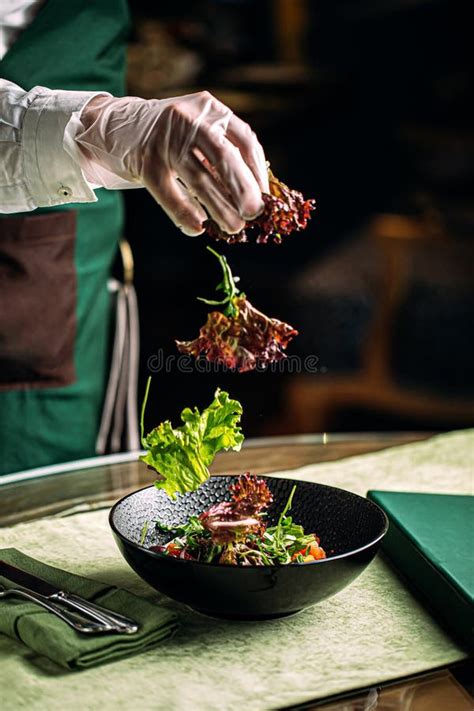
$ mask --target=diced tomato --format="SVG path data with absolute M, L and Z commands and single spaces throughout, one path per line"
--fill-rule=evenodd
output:
M 182 549 L 176 544 L 172 542 L 170 542 L 166 547 L 166 549 L 169 555 L 173 557 L 179 557 Z
M 324 550 L 315 542 L 315 543 L 311 544 L 309 551 L 309 554 L 312 555 L 315 560 L 318 560 L 326 557 Z

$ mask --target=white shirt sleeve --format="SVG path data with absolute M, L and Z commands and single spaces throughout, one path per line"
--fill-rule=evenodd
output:
M 83 92 L 52 90 L 38 86 L 27 92 L 11 82 L 0 79 L 0 212 L 9 213 L 33 210 L 38 207 L 62 205 L 69 203 L 92 202 L 97 200 L 93 188 L 100 187 L 105 183 L 95 183 L 97 171 L 87 169 L 87 162 L 73 139 L 80 124 L 80 113 L 90 99 L 105 92 Z M 84 170 L 94 176 L 94 183 L 88 181 Z M 137 184 L 124 185 L 120 187 L 137 187 Z

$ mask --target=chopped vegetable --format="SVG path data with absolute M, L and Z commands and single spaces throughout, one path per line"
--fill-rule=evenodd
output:
M 146 520 L 143 525 L 142 529 L 141 530 L 140 545 L 143 545 L 146 539 L 147 531 L 148 533 L 149 522 L 150 521 Z
M 266 244 L 271 237 L 275 243 L 282 243 L 282 237 L 296 231 L 305 229 L 311 216 L 311 211 L 315 209 L 315 201 L 311 199 L 305 200 L 301 193 L 292 189 L 277 179 L 269 168 L 268 172 L 270 193 L 261 195 L 265 205 L 262 213 L 252 220 L 247 222 L 244 228 L 239 233 L 230 235 L 222 231 L 216 222 L 210 219 L 204 223 L 207 233 L 216 240 L 224 240 L 230 244 L 249 241 L 249 235 L 255 235 L 257 243 Z
M 216 362 L 241 372 L 251 371 L 256 368 L 286 358 L 284 351 L 291 340 L 298 332 L 290 325 L 261 313 L 246 299 L 246 295 L 238 290 L 236 284 L 240 279 L 233 276 L 226 258 L 208 247 L 209 251 L 217 257 L 223 270 L 223 279 L 215 289 L 224 292 L 224 297 L 220 300 L 199 299 L 207 304 L 225 306 L 223 312 L 215 311 L 208 314 L 207 322 L 200 330 L 199 337 L 192 341 L 175 341 L 180 352 L 190 354 L 197 358 L 202 355 L 212 362 Z
M 296 486 L 294 486 L 287 503 L 275 526 L 267 527 L 265 523 L 266 510 L 274 498 L 265 481 L 246 473 L 238 478 L 237 483 L 230 486 L 231 500 L 217 503 L 199 516 L 192 516 L 186 524 L 173 529 L 156 522 L 157 531 L 172 533 L 173 537 L 166 545 L 153 546 L 152 549 L 169 556 L 188 560 L 245 566 L 268 565 L 281 565 L 313 562 L 326 557 L 325 551 L 319 546 L 319 540 L 315 534 L 305 534 L 302 526 L 295 524 L 289 514 Z
M 227 393 L 217 389 L 212 404 L 201 413 L 198 409 L 185 408 L 180 415 L 183 425 L 173 428 L 169 420 L 163 422 L 145 437 L 143 430 L 144 413 L 151 379 L 149 378 L 142 408 L 141 425 L 142 445 L 148 452 L 139 458 L 161 475 L 154 483 L 157 488 L 164 489 L 171 498 L 175 498 L 176 494 L 195 490 L 210 477 L 209 467 L 219 451 L 232 449 L 236 451 L 240 450 L 244 437 L 239 426 L 243 408 L 238 401 L 231 399 Z

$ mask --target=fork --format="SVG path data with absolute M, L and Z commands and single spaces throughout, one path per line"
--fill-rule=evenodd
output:
M 114 632 L 117 629 L 110 625 L 91 621 L 79 615 L 60 608 L 43 596 L 39 594 L 19 588 L 6 588 L 0 584 L 0 600 L 9 597 L 20 597 L 34 602 L 57 616 L 77 631 L 86 634 L 93 634 Z

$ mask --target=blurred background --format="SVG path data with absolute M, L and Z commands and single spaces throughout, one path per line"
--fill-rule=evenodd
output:
M 307 230 L 288 237 L 283 245 L 216 245 L 228 258 L 250 300 L 259 309 L 294 326 L 301 333 L 289 346 L 287 354 L 300 357 L 290 368 L 263 373 L 180 372 L 174 359 L 155 373 L 146 421 L 149 428 L 166 418 L 176 419 L 184 405 L 207 406 L 218 384 L 243 403 L 246 436 L 302 432 L 388 430 L 440 430 L 471 426 L 474 421 L 474 360 L 471 346 L 474 308 L 473 249 L 474 209 L 469 199 L 474 175 L 474 129 L 468 95 L 471 84 L 468 56 L 470 25 L 456 0 L 340 0 L 331 3 L 300 0 L 214 0 L 160 3 L 131 0 L 133 31 L 129 48 L 128 92 L 134 95 L 159 98 L 208 89 L 254 127 L 276 175 L 289 185 L 316 199 L 318 208 Z M 144 190 L 126 191 L 126 236 L 133 249 L 141 326 L 140 398 L 151 366 L 177 353 L 173 341 L 196 338 L 209 310 L 195 296 L 212 298 L 220 276 L 218 264 L 205 249 L 209 237 L 188 238 L 179 232 Z

